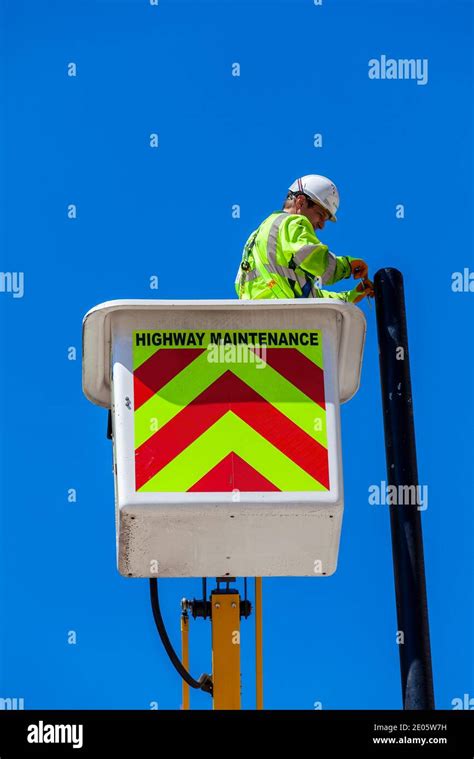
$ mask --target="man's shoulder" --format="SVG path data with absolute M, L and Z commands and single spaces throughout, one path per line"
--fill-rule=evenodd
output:
M 280 227 L 281 229 L 290 227 L 294 228 L 296 227 L 300 229 L 302 228 L 309 232 L 314 233 L 313 227 L 311 223 L 307 217 L 301 214 L 295 214 L 283 211 L 277 211 L 272 214 L 271 217 L 276 218 L 277 214 L 282 216 Z
M 308 233 L 314 235 L 314 230 L 309 219 L 303 215 L 288 213 L 287 211 L 277 210 L 269 214 L 260 224 L 257 231 L 264 235 L 268 234 L 274 222 L 278 220 L 278 233 L 288 234 L 292 235 L 297 234 Z M 283 231 L 288 229 L 288 232 Z
M 299 224 L 305 227 L 307 227 L 311 230 L 313 230 L 311 223 L 307 217 L 301 214 L 296 214 L 286 213 L 286 219 L 284 219 L 284 223 L 294 223 Z
M 262 226 L 265 224 L 272 223 L 279 217 L 281 217 L 281 224 L 286 224 L 284 225 L 295 223 L 300 224 L 311 229 L 313 228 L 309 220 L 303 215 L 297 214 L 293 214 L 282 210 L 273 211 L 273 212 L 265 218 L 260 226 Z

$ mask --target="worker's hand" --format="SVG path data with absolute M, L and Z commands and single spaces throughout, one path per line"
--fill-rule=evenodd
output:
M 356 304 L 366 297 L 373 298 L 374 296 L 374 285 L 369 279 L 365 278 L 363 282 L 359 283 L 355 289 L 356 292 L 362 293 L 356 297 L 352 302 Z
M 369 279 L 368 278 L 364 278 L 363 283 L 359 283 L 363 284 L 365 293 L 367 297 L 373 298 L 375 294 L 374 286 L 373 282 Z
M 350 261 L 351 273 L 354 279 L 366 279 L 368 276 L 368 265 L 361 259 L 353 259 Z

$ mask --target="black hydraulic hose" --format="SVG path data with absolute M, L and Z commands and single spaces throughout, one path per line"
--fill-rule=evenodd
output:
M 180 675 L 190 687 L 208 692 L 212 695 L 212 681 L 209 675 L 205 674 L 201 675 L 200 679 L 196 681 L 185 668 L 176 653 L 172 645 L 167 633 L 161 613 L 158 592 L 158 585 L 157 578 L 150 578 L 150 593 L 152 609 L 155 622 L 160 638 L 167 653 L 174 667 Z

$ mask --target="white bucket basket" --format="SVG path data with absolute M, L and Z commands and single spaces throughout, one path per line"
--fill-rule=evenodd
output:
M 125 577 L 328 576 L 336 570 L 343 510 L 343 484 L 339 406 L 358 390 L 366 327 L 364 315 L 356 306 L 331 299 L 244 301 L 172 301 L 136 300 L 109 301 L 86 313 L 83 326 L 83 389 L 89 401 L 112 410 L 118 569 Z

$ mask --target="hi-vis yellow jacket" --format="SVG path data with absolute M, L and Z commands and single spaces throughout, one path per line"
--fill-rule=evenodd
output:
M 355 259 L 348 257 L 338 257 L 329 251 L 329 248 L 318 240 L 310 221 L 305 216 L 276 210 L 250 235 L 245 245 L 242 259 L 235 281 L 236 291 L 239 297 L 244 299 L 313 297 L 338 299 L 350 303 L 360 295 L 360 291 L 354 290 L 336 293 L 319 289 L 321 285 L 330 284 L 351 276 L 350 261 Z

